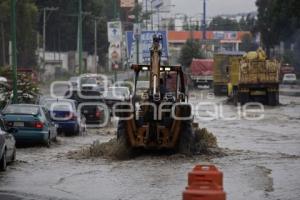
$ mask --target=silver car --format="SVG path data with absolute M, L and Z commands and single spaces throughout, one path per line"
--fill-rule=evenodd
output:
M 3 120 L 0 117 L 0 171 L 5 171 L 7 167 L 7 163 L 11 163 L 11 162 L 15 161 L 16 155 L 16 148 L 15 144 L 16 144 L 14 137 L 11 133 L 8 133 L 14 131 L 15 130 L 11 129 L 8 130 L 5 125 Z

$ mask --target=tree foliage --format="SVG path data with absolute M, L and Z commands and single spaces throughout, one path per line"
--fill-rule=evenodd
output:
M 38 10 L 33 0 L 23 0 L 21 1 L 17 1 L 16 7 L 17 27 L 17 55 L 18 55 L 17 59 L 18 65 L 23 67 L 30 66 L 35 66 L 36 34 Z M 10 39 L 10 14 L 11 16 L 10 9 L 10 0 L 0 0 L 0 21 L 1 25 L 0 27 L 1 31 L 0 38 L 1 54 L 0 58 L 1 64 L 8 64 L 8 48 L 9 44 L 8 43 Z M 6 63 L 3 62 L 5 59 Z M 5 55 L 5 58 L 2 56 Z
M 280 41 L 284 41 L 288 44 L 296 40 L 293 36 L 297 31 L 300 27 L 300 0 L 257 0 L 256 4 L 258 8 L 258 17 L 257 24 L 256 28 L 258 32 L 261 32 L 262 36 L 262 40 L 266 48 L 269 49 L 280 43 Z
M 39 95 L 40 95 L 40 91 L 37 84 L 28 73 L 19 72 L 17 75 L 17 89 L 18 87 L 17 96 L 17 102 L 20 103 L 36 103 L 37 100 Z M 9 84 L 4 83 L 0 83 L 0 109 L 1 109 L 7 104 L 11 102 L 12 98 L 12 94 L 13 92 L 11 86 L 9 86 Z M 12 71 L 7 67 L 3 68 L 1 68 L 0 72 L 3 76 L 7 77 L 11 77 Z
M 205 57 L 204 54 L 201 49 L 199 41 L 193 39 L 189 39 L 189 41 L 188 39 L 183 47 L 182 47 L 180 55 L 179 62 L 185 67 L 189 67 L 191 63 L 193 58 L 203 58 Z
M 253 31 L 255 24 L 256 21 L 254 17 L 249 14 L 245 17 L 243 17 L 238 21 L 234 19 L 226 18 L 220 16 L 214 17 L 208 26 L 208 30 L 215 31 Z
M 218 16 L 219 17 L 214 17 L 210 23 L 208 27 L 208 30 L 221 31 L 239 31 L 240 29 L 239 24 L 236 20 L 232 20 L 227 18 L 225 18 Z
M 40 10 L 46 7 L 57 7 L 59 10 L 47 13 L 47 29 L 46 50 L 53 51 L 75 51 L 77 48 L 77 40 L 78 6 L 78 1 L 76 0 L 65 1 L 59 0 L 38 0 L 36 3 Z M 108 45 L 107 38 L 107 30 L 106 23 L 114 18 L 114 11 L 113 1 L 99 0 L 82 0 L 83 9 L 83 50 L 91 54 L 94 52 L 94 27 L 95 19 L 97 19 L 98 41 L 98 48 L 99 62 L 103 64 L 104 63 Z M 39 20 L 39 32 L 42 36 L 43 16 L 41 13 Z
M 59 9 L 56 11 L 46 11 L 46 51 L 75 51 L 77 48 L 77 33 L 78 11 L 78 0 L 18 0 L 16 6 L 17 4 L 17 46 L 18 66 L 36 66 L 36 59 L 35 52 L 37 48 L 37 35 L 39 35 L 40 41 L 39 47 L 42 48 L 43 22 L 44 7 L 55 7 Z M 98 48 L 99 62 L 104 64 L 108 46 L 107 37 L 107 21 L 113 20 L 117 17 L 121 17 L 125 22 L 125 12 L 120 9 L 119 6 L 114 7 L 114 1 L 100 0 L 82 0 L 83 12 L 83 50 L 89 53 L 94 53 L 94 20 L 97 19 L 98 39 Z M 10 0 L 0 0 L 0 65 L 2 65 L 4 59 L 8 65 L 8 49 L 10 37 Z M 5 60 L 3 57 L 2 41 L 6 41 L 4 43 Z M 2 38 L 2 31 L 4 34 L 4 38 Z M 116 15 L 116 13 L 120 13 L 120 15 Z
M 247 52 L 250 51 L 256 51 L 259 46 L 258 45 L 254 40 L 253 36 L 250 34 L 245 34 L 242 38 L 242 42 L 240 46 L 240 50 L 243 51 Z

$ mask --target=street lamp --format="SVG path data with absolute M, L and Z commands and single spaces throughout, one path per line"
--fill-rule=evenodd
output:
M 97 33 L 98 35 L 97 26 L 98 20 L 100 20 L 100 17 L 94 17 L 94 57 L 95 67 L 96 73 L 98 73 L 98 69 L 97 56 Z
M 155 0 L 151 0 L 151 30 L 153 30 L 153 25 L 154 27 L 153 22 L 154 24 L 153 19 L 153 14 L 156 13 L 157 13 L 158 22 L 157 20 L 158 25 L 158 29 L 159 29 L 160 23 L 160 13 L 170 13 L 170 11 L 166 10 L 160 10 L 160 7 L 164 4 L 162 4 L 158 6 L 156 6 L 156 9 L 158 10 L 154 11 L 153 10 L 153 2 L 157 1 Z M 164 7 L 174 7 L 177 5 L 170 4 L 168 5 L 164 5 Z
M 202 26 L 203 32 L 203 39 L 206 40 L 206 27 L 207 29 L 206 25 L 207 27 L 206 22 L 206 0 L 203 0 L 203 19 L 202 24 L 203 28 Z
M 46 17 L 47 11 L 56 11 L 60 8 L 56 7 L 45 7 L 43 10 L 43 69 L 45 69 L 46 61 L 45 55 L 46 49 L 46 27 L 47 21 Z
M 12 49 L 12 59 L 13 83 L 13 103 L 17 103 L 17 61 L 16 44 L 16 0 L 11 0 L 11 31 Z

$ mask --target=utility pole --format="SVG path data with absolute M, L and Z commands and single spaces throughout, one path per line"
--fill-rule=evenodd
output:
M 160 27 L 160 10 L 158 6 L 157 11 L 158 24 L 158 28 L 157 31 L 159 31 Z
M 117 6 L 117 0 L 113 0 L 114 4 L 114 19 L 117 20 L 119 16 L 118 17 Z M 117 74 L 116 63 L 114 63 L 114 70 L 113 68 L 114 72 L 114 79 L 116 83 L 117 80 Z
M 17 103 L 17 60 L 16 43 L 16 0 L 11 0 L 11 32 L 12 50 L 12 63 L 13 87 L 13 103 Z
M 2 42 L 1 40 L 2 44 L 2 56 L 3 66 L 7 65 L 6 64 L 6 53 L 5 44 L 5 40 L 4 36 L 5 37 L 4 22 L 1 22 L 1 34 Z
M 136 53 L 137 59 L 136 57 L 137 61 L 137 64 L 139 64 L 139 37 L 140 36 L 136 35 Z M 136 4 L 136 15 L 135 17 L 137 26 L 139 27 L 137 28 L 141 28 L 139 26 L 139 15 L 138 4 L 138 0 L 135 0 Z
M 96 73 L 98 73 L 97 57 L 97 20 L 95 17 L 94 24 L 94 58 Z
M 82 45 L 83 47 L 82 38 L 82 0 L 78 0 L 78 55 L 79 71 L 79 75 L 81 75 L 83 70 L 82 67 L 83 67 L 82 64 Z
M 151 0 L 151 29 L 153 32 L 153 22 L 154 24 L 153 19 L 153 1 L 155 0 Z
M 202 25 L 203 27 L 202 26 L 203 32 L 203 39 L 206 40 L 206 0 L 203 0 L 203 20 Z
M 148 0 L 146 0 L 146 12 L 147 16 L 146 23 L 146 30 L 148 30 Z
M 46 50 L 46 34 L 47 18 L 47 11 L 54 11 L 58 10 L 58 8 L 50 7 L 45 7 L 43 10 L 43 69 L 45 69 L 46 63 L 46 58 L 45 54 Z
M 43 10 L 43 66 L 45 69 L 45 62 L 46 58 L 45 60 L 46 43 L 46 33 L 47 17 L 47 11 L 54 11 L 59 9 L 57 8 L 49 7 L 45 7 Z
M 43 70 L 45 69 L 46 61 L 45 55 L 46 47 L 46 8 L 44 8 L 43 11 Z

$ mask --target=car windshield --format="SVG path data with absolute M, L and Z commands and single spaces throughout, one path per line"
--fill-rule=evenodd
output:
M 59 101 L 53 100 L 49 100 L 45 103 L 45 107 L 49 110 L 62 111 L 73 111 L 75 110 L 75 106 L 72 102 L 66 101 Z
M 286 78 L 295 78 L 297 77 L 293 74 L 288 74 L 287 73 Z
M 139 89 L 148 89 L 150 85 L 149 81 L 137 81 L 136 88 Z
M 115 91 L 115 92 L 111 90 L 107 91 L 104 93 L 104 96 L 111 98 L 112 96 L 112 98 L 115 97 L 124 97 L 123 93 L 122 93 Z
M 4 109 L 3 114 L 22 114 L 33 115 L 37 115 L 39 111 L 39 108 L 37 106 L 23 105 L 9 105 Z
M 109 92 L 114 96 L 128 96 L 129 94 L 129 92 L 127 88 L 117 87 L 113 88 L 109 88 L 108 91 Z
M 94 78 L 81 78 L 81 84 L 96 84 L 97 82 L 98 81 Z
M 78 81 L 78 77 L 71 77 L 70 80 L 70 82 L 77 82 Z

